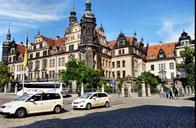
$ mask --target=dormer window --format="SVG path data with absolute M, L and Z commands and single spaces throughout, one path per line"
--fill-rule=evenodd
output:
M 150 57 L 150 59 L 154 59 L 154 56 L 151 52 Z
M 159 60 L 160 59 L 164 58 L 164 52 L 161 48 L 158 55 Z
M 15 48 L 12 48 L 11 51 L 12 54 L 15 53 Z

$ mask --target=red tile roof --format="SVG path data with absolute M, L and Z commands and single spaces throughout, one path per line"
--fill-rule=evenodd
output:
M 55 45 L 55 41 L 53 39 L 43 36 L 42 36 L 44 41 L 46 41 L 49 46 L 52 47 Z
M 55 40 L 55 43 L 56 47 L 60 47 L 60 44 L 65 42 L 65 38 L 59 38 Z
M 108 42 L 108 46 L 113 49 L 117 42 L 117 40 L 112 40 Z M 126 37 L 127 41 L 131 44 L 129 45 L 132 45 L 134 38 L 135 37 Z M 139 47 L 139 43 L 137 42 L 135 43 L 137 47 Z
M 166 56 L 166 58 L 168 58 L 172 56 L 173 55 L 174 55 L 176 44 L 176 42 L 171 42 L 169 43 L 164 43 L 160 45 L 160 44 L 149 46 L 147 49 L 147 54 L 146 59 L 149 60 L 150 60 L 150 56 L 153 55 L 154 56 L 153 61 L 155 59 L 156 60 L 158 56 L 159 52 L 159 51 L 161 48 L 164 52 Z
M 19 53 L 20 54 L 24 55 L 25 50 L 25 46 L 21 44 L 17 44 L 17 50 Z

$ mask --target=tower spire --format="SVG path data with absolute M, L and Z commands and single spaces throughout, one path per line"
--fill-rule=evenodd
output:
M 7 35 L 6 39 L 9 41 L 11 40 L 11 34 L 10 29 L 11 23 L 9 21 L 9 26 Z
M 74 5 L 74 0 L 72 1 L 73 3 L 73 7 L 70 13 L 70 18 L 69 16 L 70 24 L 69 22 L 70 25 L 76 23 L 77 21 L 76 13 Z
M 91 11 L 91 1 L 90 0 L 86 0 L 86 11 Z

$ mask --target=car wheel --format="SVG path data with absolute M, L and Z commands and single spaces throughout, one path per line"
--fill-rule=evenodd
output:
M 25 109 L 24 108 L 21 108 L 17 109 L 15 113 L 16 117 L 21 118 L 25 117 L 26 115 L 27 114 Z
M 89 110 L 91 109 L 91 104 L 89 102 L 86 106 L 86 109 Z
M 57 114 L 61 112 L 61 108 L 58 104 L 56 107 L 55 105 L 54 112 Z
M 105 104 L 105 106 L 106 108 L 110 106 L 109 102 L 107 101 Z

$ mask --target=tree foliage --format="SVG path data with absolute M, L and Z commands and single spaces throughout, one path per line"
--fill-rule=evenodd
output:
M 161 83 L 161 79 L 157 76 L 156 76 L 153 74 L 149 72 L 143 71 L 145 72 L 141 73 L 141 74 L 136 80 L 136 85 L 137 83 L 138 87 L 142 87 L 141 86 L 143 80 L 145 84 L 148 84 L 152 87 L 154 87 L 160 83 Z
M 100 70 L 92 68 L 87 65 L 82 61 L 77 61 L 76 59 L 72 59 L 68 61 L 65 66 L 67 68 L 61 72 L 61 78 L 62 82 L 67 83 L 67 84 L 71 81 L 75 80 L 77 81 L 77 85 L 81 85 L 82 82 L 86 88 L 91 88 L 97 86 L 101 78 L 101 74 Z
M 180 54 L 184 61 L 183 63 L 177 65 L 177 68 L 184 68 L 186 70 L 188 83 L 190 86 L 194 86 L 195 84 L 195 63 L 194 59 L 195 55 L 195 50 L 194 48 L 186 47 L 185 50 L 181 51 Z
M 9 73 L 9 69 L 7 65 L 3 64 L 3 62 L 0 62 L 0 86 L 4 86 L 4 85 L 9 83 L 11 80 L 11 76 L 12 76 L 10 72 Z

